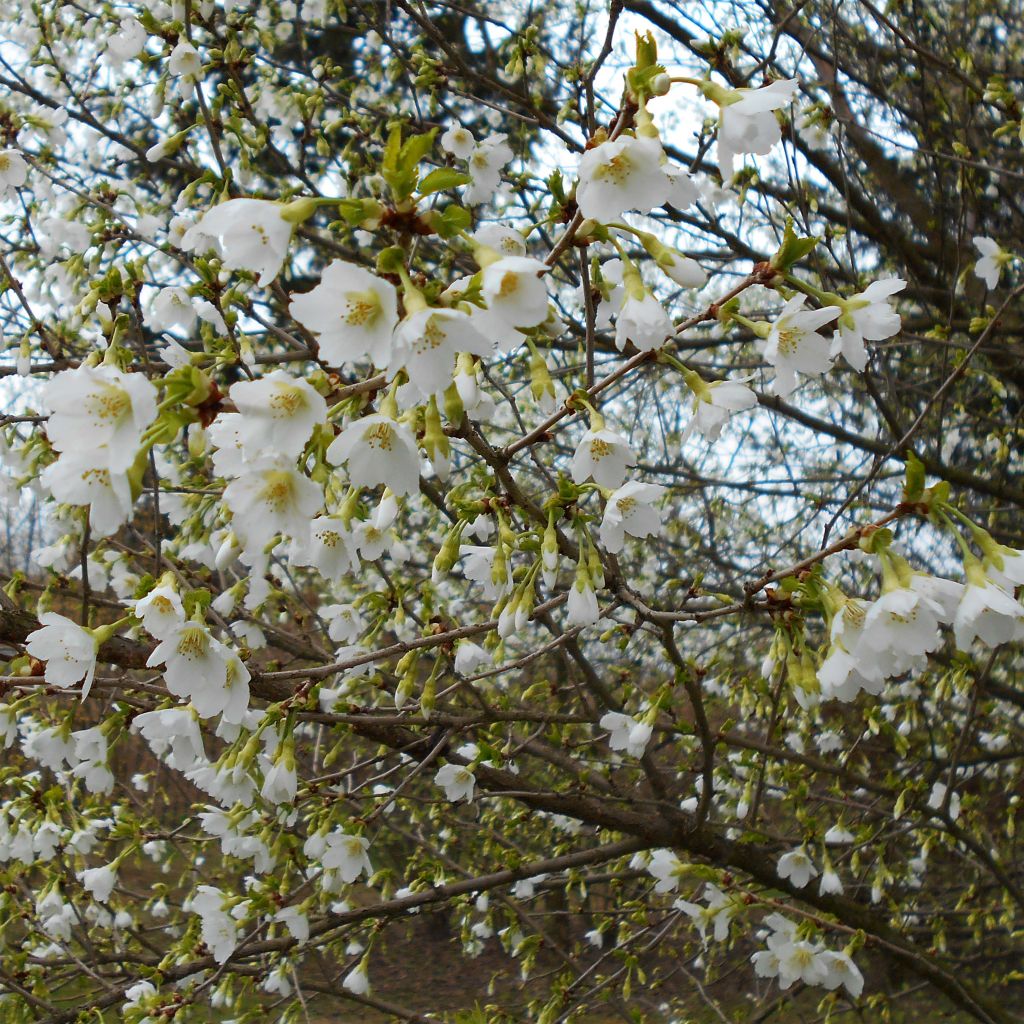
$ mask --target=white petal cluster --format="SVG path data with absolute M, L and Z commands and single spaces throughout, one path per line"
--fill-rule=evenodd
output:
M 781 130 L 774 112 L 790 103 L 799 86 L 799 82 L 793 79 L 776 81 L 759 89 L 742 88 L 726 91 L 720 106 L 717 142 L 718 161 L 724 183 L 729 183 L 735 172 L 735 157 L 742 154 L 765 155 L 781 140 Z
M 136 459 L 143 441 L 143 432 L 157 416 L 156 389 L 142 373 L 125 373 L 109 364 L 83 366 L 56 374 L 45 385 L 42 396 L 44 405 L 51 410 L 47 423 L 47 435 L 51 445 L 62 454 L 42 473 L 42 482 L 59 502 L 90 506 L 90 525 L 96 536 L 110 536 L 128 517 L 133 503 L 126 472 Z
M 796 388 L 796 372 L 810 375 L 820 375 L 829 369 L 832 359 L 830 342 L 817 332 L 818 328 L 838 317 L 842 310 L 837 306 L 828 306 L 817 309 L 804 309 L 805 297 L 799 294 L 789 300 L 772 326 L 765 344 L 764 354 L 766 359 L 777 370 L 773 387 L 774 393 L 786 397 Z
M 97 656 L 97 645 L 92 633 L 66 617 L 53 612 L 44 612 L 39 617 L 41 628 L 29 634 L 26 645 L 27 654 L 46 663 L 44 679 L 52 685 L 64 688 L 81 681 L 83 699 L 87 696 L 95 675 Z
M 656 139 L 623 135 L 613 140 L 604 142 L 586 151 L 581 159 L 578 170 L 579 181 L 576 191 L 576 202 L 583 217 L 605 222 L 615 220 L 626 210 L 649 211 L 663 204 L 669 197 L 674 185 L 663 168 L 664 152 Z
M 779 914 L 770 914 L 765 922 L 768 929 L 765 938 L 766 948 L 753 954 L 751 958 L 757 977 L 778 979 L 779 988 L 786 990 L 796 983 L 833 990 L 844 987 L 852 998 L 857 998 L 863 990 L 864 978 L 847 951 L 837 952 L 829 950 L 820 943 L 800 938 L 796 924 Z

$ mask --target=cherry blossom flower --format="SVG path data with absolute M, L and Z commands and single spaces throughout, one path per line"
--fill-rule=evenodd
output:
M 984 236 L 975 236 L 972 241 L 982 257 L 975 265 L 974 275 L 984 281 L 987 288 L 991 290 L 997 288 L 1003 267 L 1013 260 L 1012 255 L 1004 250 L 991 238 Z
M 568 591 L 566 607 L 566 624 L 577 626 L 585 626 L 595 624 L 601 616 L 596 592 L 591 581 L 587 578 L 578 577 Z
M 170 54 L 168 62 L 168 72 L 173 76 L 186 76 L 196 80 L 200 75 L 202 70 L 202 61 L 196 49 L 186 39 L 180 39 Z
M 115 67 L 119 67 L 127 61 L 135 58 L 142 52 L 148 40 L 148 33 L 142 24 L 134 17 L 123 17 L 120 22 L 118 32 L 109 37 L 106 44 L 106 55 L 109 62 Z
M 678 252 L 664 247 L 664 252 L 657 260 L 657 266 L 663 272 L 674 282 L 681 287 L 689 289 L 700 289 L 707 281 L 707 273 L 697 261 Z
M 65 688 L 79 681 L 83 681 L 82 698 L 86 697 L 91 687 L 96 668 L 97 654 L 96 638 L 90 631 L 62 615 L 52 612 L 44 612 L 39 617 L 41 627 L 29 634 L 26 640 L 26 651 L 32 657 L 46 662 L 44 677 L 47 683 L 58 687 Z
M 130 730 L 143 736 L 155 756 L 175 770 L 187 771 L 199 762 L 205 762 L 204 745 L 197 718 L 193 710 L 187 708 L 167 708 L 139 714 L 132 721 Z
M 473 179 L 463 192 L 463 200 L 470 205 L 481 205 L 492 199 L 500 183 L 501 169 L 513 158 L 513 153 L 506 140 L 507 136 L 501 132 L 481 140 L 473 150 L 468 159 L 468 171 Z
M 607 712 L 600 720 L 599 724 L 602 728 L 610 731 L 609 744 L 612 750 L 625 750 L 631 757 L 642 758 L 653 733 L 653 729 L 650 725 L 638 721 L 631 716 L 616 712 Z
M 990 646 L 996 646 L 1018 639 L 1024 639 L 1024 608 L 1014 597 L 1001 587 L 986 578 L 978 565 L 973 574 L 969 572 L 967 585 L 964 589 L 953 623 L 953 630 L 957 648 L 962 651 L 969 651 L 974 640 L 978 639 Z
M 93 366 L 83 364 L 76 369 L 59 372 L 44 385 L 42 400 L 51 413 L 47 423 L 47 435 L 52 446 L 60 452 L 88 453 L 97 464 L 97 452 L 102 448 L 104 464 L 114 473 L 124 472 L 135 459 L 144 430 L 157 416 L 156 389 L 142 373 L 125 373 L 108 364 Z
M 366 962 L 365 957 L 360 963 L 347 974 L 342 982 L 343 987 L 357 996 L 363 996 L 368 995 L 370 988 Z
M 191 331 L 195 325 L 198 317 L 195 307 L 186 289 L 182 287 L 161 288 L 144 311 L 144 321 L 147 327 L 156 332 L 163 332 L 175 327 L 181 327 L 186 333 Z
M 364 873 L 368 878 L 374 872 L 368 853 L 370 842 L 365 837 L 336 830 L 322 837 L 324 846 L 322 852 L 316 854 L 326 870 L 337 871 L 343 882 L 350 884 L 354 882 Z M 309 840 L 305 851 L 309 854 Z
M 289 553 L 289 561 L 294 565 L 304 565 L 314 567 L 326 580 L 338 581 L 359 565 L 359 556 L 354 533 L 342 518 L 337 516 L 320 516 L 313 519 L 310 524 L 308 541 L 303 544 L 297 536 L 293 541 L 292 549 Z
M 289 906 L 281 909 L 274 915 L 274 920 L 284 924 L 290 935 L 300 943 L 307 941 L 310 935 L 309 921 L 307 916 L 298 906 Z
M 618 218 L 624 211 L 633 209 L 645 212 L 660 206 L 669 198 L 673 183 L 662 169 L 663 150 L 655 139 L 622 135 L 616 139 L 604 142 L 586 151 L 581 159 L 578 171 L 579 181 L 576 191 L 576 201 L 580 212 L 584 217 L 607 223 Z
M 0 196 L 25 184 L 28 172 L 28 166 L 21 154 L 16 150 L 3 148 L 0 152 Z
M 325 400 L 308 382 L 279 369 L 259 379 L 237 382 L 230 388 L 229 395 L 242 419 L 238 423 L 238 435 L 244 451 L 249 457 L 272 453 L 294 458 L 302 452 L 315 427 L 326 422 L 327 409 Z
M 181 241 L 181 248 L 187 251 L 206 248 L 212 238 L 223 257 L 225 268 L 231 270 L 249 270 L 259 274 L 259 285 L 267 285 L 278 275 L 286 258 L 295 224 L 283 217 L 285 207 L 275 202 L 251 198 L 236 198 L 222 203 L 205 212 L 198 222 L 186 231 Z
M 117 864 L 109 864 L 76 872 L 76 877 L 81 881 L 83 886 L 93 897 L 97 902 L 104 903 L 109 900 L 117 880 Z
M 294 801 L 297 790 L 297 779 L 296 766 L 293 757 L 290 761 L 285 757 L 279 757 L 266 773 L 260 792 L 262 798 L 272 804 L 289 803 Z
M 706 86 L 704 92 L 720 105 L 717 145 L 718 162 L 723 181 L 729 183 L 735 172 L 735 156 L 742 154 L 765 155 L 781 140 L 781 130 L 774 112 L 791 101 L 799 85 L 798 79 L 775 81 L 759 89 L 746 88 L 726 90 L 718 86 Z
M 483 598 L 490 600 L 497 600 L 507 594 L 510 587 L 510 581 L 506 572 L 500 579 L 495 579 L 495 569 L 497 549 L 490 546 L 462 545 L 460 549 L 460 558 L 464 559 L 463 572 L 466 578 L 481 585 Z M 502 560 L 498 565 L 505 565 Z
M 111 793 L 115 780 L 108 763 L 108 745 L 106 736 L 100 727 L 96 726 L 73 732 L 71 736 L 74 743 L 74 757 L 78 762 L 71 771 L 74 777 L 83 779 L 88 790 L 94 793 Z
M 952 621 L 964 586 L 953 581 L 941 580 L 916 573 L 911 575 L 908 585 L 890 586 L 867 610 L 861 637 L 853 653 L 856 658 L 888 678 L 907 671 L 926 654 L 936 650 L 942 643 L 941 625 Z
M 480 226 L 471 236 L 474 242 L 480 246 L 484 246 L 493 250 L 501 257 L 526 256 L 526 244 L 522 234 L 513 228 L 501 223 L 488 223 Z
M 455 672 L 463 677 L 472 675 L 485 666 L 492 664 L 492 657 L 487 651 L 471 641 L 463 640 L 457 644 L 455 652 L 454 665 Z
M 232 525 L 245 550 L 253 551 L 259 549 L 278 533 L 291 537 L 305 535 L 310 520 L 323 503 L 323 495 L 319 485 L 300 472 L 289 462 L 278 457 L 265 457 L 247 464 L 242 473 L 225 488 L 222 499 L 232 514 Z
M 548 269 L 541 261 L 523 256 L 509 256 L 497 260 L 487 265 L 483 270 L 481 288 L 489 310 L 508 324 L 515 327 L 533 327 L 543 322 L 548 316 L 548 295 L 542 276 Z
M 695 372 L 685 377 L 693 395 L 692 404 L 693 416 L 684 431 L 681 439 L 684 443 L 695 430 L 702 434 L 708 441 L 713 442 L 718 439 L 724 426 L 734 413 L 757 406 L 757 396 L 741 381 L 705 381 Z
M 855 837 L 850 831 L 841 825 L 837 824 L 830 827 L 823 838 L 826 845 L 847 845 L 854 842 Z
M 826 150 L 831 135 L 823 122 L 822 111 L 817 108 L 812 108 L 802 112 L 797 119 L 795 125 L 798 135 L 809 150 L 816 151 Z
M 826 860 L 825 866 L 819 884 L 819 894 L 825 895 L 834 894 L 843 894 L 844 888 L 840 877 L 831 864 Z
M 795 888 L 804 888 L 810 880 L 818 876 L 818 871 L 804 848 L 800 847 L 784 854 L 779 858 L 777 866 L 777 873 L 780 878 L 789 880 Z
M 450 801 L 455 802 L 461 799 L 467 802 L 472 802 L 475 784 L 475 777 L 472 771 L 467 767 L 451 763 L 448 763 L 441 767 L 434 777 L 435 784 L 442 787 L 445 791 L 446 798 Z
M 391 283 L 354 264 L 336 259 L 325 268 L 319 284 L 310 291 L 293 297 L 290 306 L 293 317 L 318 336 L 321 358 L 332 367 L 367 358 L 374 366 L 383 367 L 390 363 L 393 331 L 398 321 L 396 289 Z
M 455 356 L 463 352 L 481 356 L 489 354 L 493 344 L 479 332 L 467 313 L 457 310 L 441 308 L 424 308 L 403 320 L 397 327 L 394 335 L 392 357 L 389 372 L 393 374 L 404 367 L 410 379 L 410 383 L 425 398 L 442 394 L 453 381 Z
M 407 426 L 384 414 L 372 414 L 350 423 L 335 439 L 327 450 L 327 459 L 334 465 L 347 464 L 349 478 L 355 487 L 372 487 L 383 484 L 399 496 L 416 493 L 419 488 L 419 474 L 420 458 L 415 438 Z
M 906 287 L 906 282 L 896 278 L 887 278 L 872 282 L 863 292 L 841 301 L 842 313 L 837 321 L 837 330 L 832 337 L 831 354 L 835 356 L 841 353 L 849 365 L 857 371 L 863 371 L 867 362 L 867 353 L 864 342 L 884 340 L 897 334 L 901 327 L 901 318 L 890 305 L 889 298 Z
M 940 810 L 946 802 L 948 789 L 945 783 L 935 782 L 932 787 L 927 803 L 928 807 L 934 810 Z M 948 809 L 950 818 L 955 821 L 959 818 L 961 811 L 961 801 L 958 793 L 954 792 L 949 796 Z
M 199 885 L 183 907 L 187 911 L 199 915 L 201 919 L 201 933 L 203 941 L 210 950 L 216 963 L 221 964 L 226 962 L 237 946 L 237 924 L 226 908 L 225 894 L 218 888 L 207 885 Z
M 384 552 L 389 549 L 396 539 L 390 528 L 396 518 L 398 510 L 397 498 L 387 487 L 381 500 L 371 516 L 366 520 L 356 523 L 353 533 L 354 542 L 360 555 L 366 560 L 374 561 L 381 557 Z
M 654 849 L 651 853 L 646 869 L 656 880 L 655 891 L 659 893 L 666 893 L 676 890 L 684 870 L 683 864 L 672 851 L 665 849 Z
M 842 311 L 839 306 L 829 306 L 819 309 L 804 309 L 805 297 L 797 294 L 787 302 L 778 317 L 772 325 L 765 344 L 764 357 L 777 370 L 772 390 L 782 397 L 788 396 L 796 387 L 796 372 L 818 376 L 831 366 L 830 342 L 817 332 L 817 328 L 837 318 Z
M 111 472 L 108 466 L 108 451 L 105 446 L 96 450 L 79 452 L 66 452 L 55 462 L 46 468 L 39 479 L 58 502 L 89 507 L 90 529 L 95 537 L 107 537 L 114 533 L 128 518 L 133 505 L 128 477 L 123 473 Z
M 983 567 L 986 577 L 1011 594 L 1016 586 L 1024 585 L 1024 550 L 1019 550 L 988 540 Z
M 662 170 L 670 181 L 670 192 L 666 202 L 679 210 L 684 210 L 696 203 L 700 197 L 700 191 L 697 183 L 689 172 L 670 163 L 663 164 Z M 684 287 L 697 287 L 699 286 L 683 284 Z
M 611 494 L 607 501 L 600 531 L 601 542 L 610 553 L 618 553 L 623 549 L 626 534 L 640 538 L 657 534 L 661 528 L 661 515 L 655 504 L 665 492 L 665 488 L 659 485 L 642 483 L 637 481 L 627 481 L 624 485 Z
M 211 717 L 230 708 L 237 713 L 231 716 L 237 720 L 241 694 L 247 706 L 249 673 L 234 653 L 219 641 L 211 637 L 203 624 L 192 621 L 182 624 L 153 650 L 147 661 L 147 667 L 163 666 L 164 681 L 168 691 L 177 696 L 191 699 L 200 717 Z
M 798 981 L 810 986 L 822 986 L 828 976 L 828 967 L 821 959 L 822 947 L 806 941 L 789 938 L 779 942 L 775 952 L 778 959 L 778 981 L 780 989 L 785 990 Z
M 448 127 L 439 140 L 443 150 L 461 159 L 469 159 L 475 149 L 476 141 L 471 131 L 456 122 Z
M 819 667 L 817 673 L 822 699 L 836 699 L 851 702 L 862 689 L 870 693 L 879 693 L 884 676 L 882 667 L 870 659 L 854 653 L 859 652 L 867 612 L 868 604 L 860 599 L 844 599 L 842 606 L 832 619 L 830 630 L 830 646 L 828 654 Z
M 704 907 L 694 903 L 680 899 L 673 904 L 674 908 L 683 911 L 695 921 L 702 940 L 706 938 L 706 928 L 712 925 L 714 941 L 723 942 L 728 936 L 731 919 L 738 909 L 735 899 L 711 883 L 705 883 L 701 897 L 707 903 Z
M 156 639 L 164 639 L 185 621 L 185 613 L 181 599 L 176 590 L 169 584 L 154 587 L 146 596 L 134 602 L 134 613 L 142 622 L 144 628 Z
M 320 609 L 321 616 L 328 624 L 328 634 L 335 643 L 354 644 L 365 629 L 367 624 L 356 608 L 350 604 L 331 604 Z
M 635 455 L 624 438 L 603 426 L 603 420 L 599 425 L 588 430 L 579 443 L 572 459 L 571 470 L 573 481 L 579 484 L 592 477 L 600 487 L 615 489 L 623 484 L 627 469 L 635 464 Z
M 819 954 L 819 962 L 825 966 L 826 974 L 820 984 L 828 990 L 835 990 L 841 986 L 845 987 L 850 997 L 856 999 L 861 995 L 864 985 L 864 977 L 847 952 L 826 951 Z
M 638 293 L 627 286 L 627 294 L 617 317 L 615 336 L 616 347 L 622 352 L 628 339 L 641 351 L 649 351 L 661 347 L 667 339 L 674 335 L 675 328 L 670 317 L 660 302 L 641 285 Z

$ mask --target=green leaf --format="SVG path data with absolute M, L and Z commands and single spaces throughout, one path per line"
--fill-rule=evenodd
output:
M 381 169 L 381 173 L 389 187 L 396 202 L 403 202 L 411 196 L 418 174 L 418 164 L 431 147 L 436 129 L 423 136 L 413 136 L 402 143 L 400 126 L 396 126 L 391 130 L 385 150 Z
M 470 175 L 454 168 L 441 167 L 433 170 L 420 179 L 417 190 L 421 196 L 425 196 L 469 183 L 472 179 Z
M 785 272 L 811 252 L 818 243 L 818 239 L 811 237 L 802 237 L 795 234 L 793 218 L 787 218 L 782 245 L 769 262 L 772 267 L 781 272 Z
M 906 463 L 906 480 L 903 495 L 903 499 L 908 502 L 916 502 L 920 500 L 924 491 L 925 475 L 925 467 L 912 451 L 908 449 Z
M 472 222 L 472 217 L 469 211 L 463 207 L 456 204 L 452 204 L 446 207 L 440 215 L 436 229 L 442 238 L 450 238 L 469 228 Z
M 401 146 L 400 157 L 400 162 L 403 169 L 415 168 L 425 157 L 433 147 L 438 128 L 434 128 L 422 135 L 412 136 Z

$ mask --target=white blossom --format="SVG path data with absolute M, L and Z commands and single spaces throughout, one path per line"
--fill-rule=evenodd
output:
M 604 222 L 614 221 L 626 210 L 650 211 L 668 200 L 673 184 L 662 168 L 663 150 L 655 139 L 622 135 L 616 139 L 604 142 L 586 151 L 580 161 L 576 200 L 580 212 L 584 217 Z
M 252 458 L 271 453 L 294 458 L 301 453 L 315 427 L 326 422 L 327 409 L 325 400 L 308 382 L 283 370 L 276 370 L 256 380 L 241 381 L 231 386 L 229 395 L 241 417 L 237 424 L 238 436 L 247 457 Z
M 156 390 L 142 373 L 125 373 L 110 365 L 91 366 L 84 364 L 75 369 L 63 371 L 51 377 L 42 390 L 43 403 L 52 411 L 47 422 L 47 437 L 57 451 L 88 457 L 88 461 L 105 467 L 113 473 L 123 473 L 135 459 L 143 431 L 157 417 Z
M 897 334 L 901 328 L 901 318 L 888 301 L 891 296 L 905 288 L 906 282 L 897 278 L 885 278 L 873 282 L 862 292 L 842 301 L 841 305 L 842 313 L 837 320 L 830 351 L 833 356 L 842 354 L 848 364 L 857 371 L 863 371 L 867 362 L 867 353 L 864 342 L 885 340 Z
M 765 344 L 764 354 L 766 359 L 776 370 L 776 377 L 772 386 L 775 393 L 783 397 L 788 395 L 796 388 L 796 372 L 812 375 L 818 375 L 828 370 L 831 364 L 830 342 L 817 332 L 817 328 L 835 319 L 842 313 L 839 306 L 829 306 L 819 309 L 804 309 L 805 296 L 797 295 L 788 300 L 778 317 L 773 323 Z
M 781 130 L 774 111 L 788 104 L 796 93 L 799 83 L 796 79 L 776 81 L 759 89 L 742 88 L 733 90 L 723 90 L 721 95 L 717 141 L 718 162 L 723 181 L 728 184 L 735 172 L 735 156 L 743 154 L 765 155 L 781 138 Z
M 41 627 L 28 635 L 26 643 L 26 652 L 33 657 L 46 662 L 44 677 L 47 683 L 63 688 L 82 681 L 82 699 L 86 697 L 91 687 L 96 668 L 97 652 L 96 640 L 91 632 L 64 616 L 53 612 L 44 612 L 39 617 Z
M 399 324 L 394 334 L 392 356 L 389 372 L 393 374 L 404 368 L 409 375 L 410 383 L 424 399 L 443 393 L 452 382 L 456 355 L 462 352 L 478 355 L 486 355 L 491 351 L 492 343 L 479 332 L 468 314 L 459 310 L 440 308 L 426 308 L 414 313 Z
M 372 414 L 352 422 L 336 437 L 327 450 L 327 459 L 334 465 L 346 464 L 351 482 L 358 487 L 373 487 L 383 483 L 399 496 L 416 493 L 419 488 L 419 474 L 420 458 L 415 438 L 408 427 L 386 415 Z
M 3 148 L 0 152 L 0 196 L 13 189 L 23 186 L 27 180 L 28 166 L 21 154 L 16 150 Z
M 716 441 L 726 423 L 735 413 L 757 405 L 757 396 L 741 381 L 703 381 L 696 374 L 687 381 L 693 380 L 692 417 L 683 433 L 682 440 L 686 441 L 694 431 L 700 432 L 710 443 Z
M 661 529 L 661 512 L 655 505 L 665 492 L 665 488 L 659 485 L 642 483 L 638 481 L 628 481 L 608 497 L 600 530 L 601 542 L 610 553 L 618 553 L 623 549 L 626 534 L 639 538 L 658 534 Z
M 624 349 L 627 340 L 632 342 L 640 351 L 649 351 L 661 347 L 667 339 L 674 335 L 675 329 L 671 319 L 661 303 L 649 292 L 645 290 L 638 296 L 628 290 L 616 321 L 615 344 L 620 351 Z
M 206 249 L 212 241 L 217 247 L 224 261 L 224 268 L 231 270 L 249 270 L 259 274 L 259 285 L 268 285 L 280 272 L 287 254 L 293 231 L 293 224 L 284 218 L 282 205 L 270 201 L 251 198 L 229 199 L 207 211 L 194 226 L 186 231 L 181 241 L 181 248 L 187 251 Z
M 600 727 L 610 731 L 609 744 L 612 750 L 625 750 L 631 757 L 642 758 L 653 733 L 653 727 L 628 715 L 617 712 L 606 712 L 600 720 Z
M 463 192 L 463 199 L 469 205 L 481 205 L 491 200 L 499 186 L 502 168 L 513 158 L 513 152 L 506 140 L 507 136 L 501 132 L 483 139 L 475 146 L 468 159 L 468 171 L 472 179 Z
M 294 318 L 317 335 L 320 356 L 328 365 L 335 366 L 366 359 L 379 368 L 387 366 L 392 357 L 392 335 L 398 321 L 396 289 L 391 283 L 354 264 L 335 259 L 323 270 L 320 283 L 310 291 L 292 297 L 290 308 Z
M 972 241 L 982 258 L 977 261 L 974 268 L 974 275 L 984 281 L 988 289 L 995 289 L 998 285 L 1002 268 L 1012 260 L 1012 255 L 1004 250 L 991 238 L 984 236 L 975 236 Z
M 476 145 L 476 141 L 471 131 L 456 122 L 448 127 L 439 140 L 442 148 L 447 152 L 461 159 L 467 159 L 471 156 Z
M 592 478 L 600 486 L 613 489 L 622 486 L 627 469 L 635 464 L 636 458 L 628 443 L 618 434 L 602 425 L 588 430 L 581 439 L 575 451 L 571 465 L 572 479 L 578 484 Z
M 784 854 L 779 858 L 777 866 L 777 873 L 780 878 L 789 880 L 794 887 L 799 888 L 805 887 L 811 879 L 818 876 L 818 871 L 804 848 L 800 847 Z
M 543 322 L 548 316 L 548 299 L 546 286 L 542 276 L 548 268 L 539 260 L 523 256 L 507 256 L 490 263 L 483 269 L 481 289 L 489 310 L 508 324 L 515 327 L 533 327 Z
M 448 800 L 454 802 L 460 799 L 470 803 L 473 798 L 475 783 L 475 777 L 468 767 L 450 763 L 442 766 L 434 776 L 435 784 L 442 787 Z
M 76 877 L 81 881 L 83 886 L 98 902 L 103 903 L 108 902 L 117 879 L 117 869 L 115 864 L 111 864 L 84 870 L 76 873 Z
M 322 506 L 323 496 L 320 486 L 295 468 L 291 463 L 279 457 L 267 456 L 247 464 L 238 478 L 230 482 L 223 492 L 223 501 L 232 514 L 232 525 L 245 550 L 257 551 L 278 533 L 291 537 L 307 535 L 311 518 Z

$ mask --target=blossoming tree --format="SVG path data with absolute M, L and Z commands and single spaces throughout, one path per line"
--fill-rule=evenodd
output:
M 3 1021 L 336 1019 L 340 1011 L 411 1020 L 690 1020 L 895 1019 L 1020 1020 L 1024 879 L 1017 827 L 1024 751 L 1021 298 L 1021 27 L 1010 0 L 882 11 L 871 4 L 612 0 L 606 5 L 500 2 L 34 3 L 2 0 L 0 186 L 4 494 L 43 502 L 50 539 L 1 593 L 0 1017 Z M 432 956 L 408 937 L 425 912 L 441 913 L 464 960 L 462 993 L 396 995 L 383 968 L 400 953 L 417 973 Z

